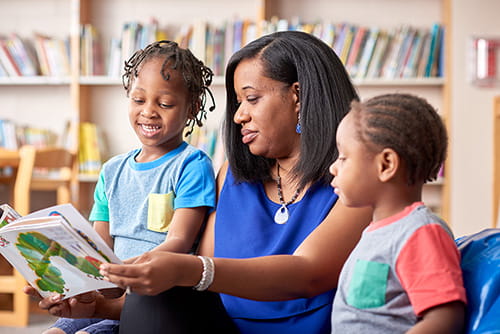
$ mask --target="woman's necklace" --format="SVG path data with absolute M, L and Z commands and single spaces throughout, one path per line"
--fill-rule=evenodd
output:
M 285 202 L 283 196 L 281 184 L 281 178 L 279 173 L 280 167 L 279 163 L 277 163 L 277 178 L 276 180 L 279 199 L 281 205 L 276 212 L 274 218 L 275 223 L 279 224 L 283 224 L 287 222 L 289 218 L 289 212 L 287 206 L 295 201 L 299 195 L 301 191 L 301 187 L 297 188 L 296 192 L 288 202 Z

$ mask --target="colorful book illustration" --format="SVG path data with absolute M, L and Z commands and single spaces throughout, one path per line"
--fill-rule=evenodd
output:
M 3 212 L 0 233 L 0 252 L 44 298 L 53 293 L 60 293 L 66 298 L 89 291 L 117 287 L 112 283 L 105 281 L 99 271 L 100 264 L 105 262 L 122 263 L 92 227 L 90 223 L 70 204 L 63 204 L 40 210 L 21 218 L 11 219 L 20 215 L 7 205 L 0 206 Z

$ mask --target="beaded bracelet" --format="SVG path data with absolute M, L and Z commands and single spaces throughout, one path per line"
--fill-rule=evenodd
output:
M 214 270 L 215 266 L 213 261 L 212 258 L 203 256 L 196 256 L 202 261 L 203 267 L 203 269 L 202 276 L 199 282 L 194 287 L 193 285 L 193 289 L 199 291 L 203 291 L 207 290 L 210 285 L 212 284 L 214 277 Z

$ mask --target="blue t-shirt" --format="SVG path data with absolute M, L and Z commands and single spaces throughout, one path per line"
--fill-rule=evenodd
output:
M 215 180 L 213 168 L 209 157 L 200 150 L 184 142 L 180 146 L 154 161 L 142 163 L 135 162 L 135 158 L 140 151 L 139 149 L 112 158 L 103 165 L 94 195 L 94 204 L 90 216 L 91 221 L 110 221 L 110 233 L 114 240 L 114 250 L 119 258 L 124 259 L 139 255 L 162 243 L 165 239 L 174 210 L 181 208 L 208 207 L 210 211 L 215 205 Z
M 262 183 L 236 183 L 229 168 L 220 194 L 216 214 L 214 253 L 216 257 L 235 258 L 247 258 L 281 254 L 292 254 L 304 240 L 326 217 L 338 198 L 330 185 L 317 183 L 310 187 L 302 199 L 287 206 L 289 211 L 289 220 L 284 224 L 275 224 L 274 219 L 275 212 L 280 208 L 280 204 L 271 201 L 266 194 Z M 329 291 L 312 298 L 303 298 L 287 301 L 257 301 L 221 294 L 221 298 L 228 313 L 233 319 L 242 333 L 330 333 L 331 310 L 334 291 Z

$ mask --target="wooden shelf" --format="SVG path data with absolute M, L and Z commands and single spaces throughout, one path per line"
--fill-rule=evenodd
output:
M 444 85 L 444 78 L 415 78 L 393 79 L 390 80 L 381 78 L 375 78 L 371 79 L 354 79 L 353 82 L 356 86 L 365 87 L 378 87 L 407 86 L 438 87 Z M 121 78 L 118 78 L 106 76 L 84 76 L 79 78 L 79 83 L 82 85 L 122 85 Z M 222 76 L 216 76 L 213 81 L 213 85 L 222 86 L 225 84 L 225 78 Z
M 0 85 L 5 86 L 13 86 L 20 85 L 18 86 L 27 85 L 69 85 L 71 81 L 69 77 L 57 77 L 39 76 L 35 76 L 29 77 L 22 76 L 18 77 L 0 77 Z

